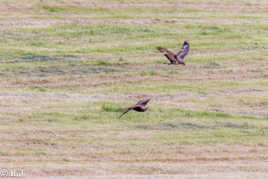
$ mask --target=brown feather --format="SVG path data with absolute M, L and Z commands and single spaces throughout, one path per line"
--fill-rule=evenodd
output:
M 172 52 L 166 49 L 161 47 L 157 47 L 157 51 L 158 50 L 165 55 L 168 60 L 169 60 L 171 64 L 175 64 L 176 62 L 176 55 Z

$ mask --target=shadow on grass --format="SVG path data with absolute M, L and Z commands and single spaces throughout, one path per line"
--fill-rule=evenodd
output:
M 51 56 L 47 55 L 43 55 L 28 53 L 24 53 L 26 54 L 23 54 L 19 57 L 21 58 L 23 62 L 41 62 L 52 61 L 63 60 L 77 58 L 76 56 L 72 55 L 53 55 Z
M 11 54 L 7 53 L 8 54 L 2 54 L 1 62 L 3 63 L 10 64 L 16 64 L 23 63 L 28 62 L 26 63 L 37 62 L 41 62 L 58 61 L 63 61 L 76 59 L 79 57 L 72 55 L 45 55 L 30 53 L 24 53 L 16 55 Z
M 130 70 L 126 68 L 119 66 L 99 66 L 87 64 L 83 64 L 79 62 L 76 63 L 78 64 L 72 63 L 60 65 L 36 66 L 26 66 L 28 65 L 20 66 L 6 66 L 1 68 L 0 75 L 2 77 L 15 77 L 20 76 L 41 77 L 54 76 L 75 75 L 81 75 L 96 74 L 105 73 L 103 74 L 121 72 L 126 72 Z
M 120 113 L 124 111 L 124 109 L 117 106 L 118 105 L 115 106 L 109 103 L 106 103 L 101 106 L 102 111 L 107 112 L 115 112 L 118 113 L 116 112 Z

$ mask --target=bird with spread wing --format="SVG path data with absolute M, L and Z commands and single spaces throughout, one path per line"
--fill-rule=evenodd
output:
M 176 54 L 175 54 L 172 52 L 166 49 L 161 47 L 157 47 L 157 51 L 158 50 L 163 53 L 170 62 L 170 64 L 174 64 L 175 65 L 180 64 L 185 65 L 184 61 L 183 60 L 184 58 L 188 53 L 190 49 L 190 46 L 188 42 L 186 41 L 185 40 L 182 46 L 180 51 Z
M 127 107 L 125 111 L 119 118 L 120 118 L 124 115 L 131 110 L 133 110 L 139 112 L 144 112 L 149 108 L 145 106 L 147 105 L 147 103 L 152 99 L 148 98 L 150 99 L 146 99 L 138 101 L 138 102 L 135 106 Z

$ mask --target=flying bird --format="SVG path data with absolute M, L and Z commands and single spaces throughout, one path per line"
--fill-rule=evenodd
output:
M 174 64 L 175 65 L 180 64 L 185 65 L 184 61 L 183 60 L 184 58 L 188 53 L 190 49 L 190 46 L 188 42 L 186 41 L 185 40 L 182 46 L 180 51 L 176 54 L 175 54 L 172 52 L 166 49 L 161 47 L 157 47 L 157 51 L 158 50 L 163 53 L 170 62 L 170 64 Z
M 147 103 L 152 99 L 148 98 L 150 99 L 146 99 L 138 101 L 138 102 L 135 106 L 127 107 L 125 112 L 118 118 L 120 118 L 124 115 L 131 110 L 133 110 L 139 112 L 144 112 L 149 108 L 145 106 L 148 104 Z

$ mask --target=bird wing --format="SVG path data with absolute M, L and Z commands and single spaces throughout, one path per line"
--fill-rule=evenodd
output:
M 170 62 L 170 63 L 174 64 L 172 63 L 176 63 L 176 56 L 175 58 L 176 55 L 172 52 L 166 49 L 161 47 L 157 47 L 157 51 L 158 50 L 163 53 Z
M 133 107 L 129 107 L 125 110 L 127 111 L 125 111 L 121 114 L 119 118 L 120 118 L 128 112 L 133 109 Z
M 146 106 L 147 104 L 150 100 L 150 98 L 148 99 L 146 99 L 138 101 L 138 102 L 135 106 L 141 105 L 142 106 Z
M 188 54 L 190 48 L 188 44 L 184 45 L 183 45 L 180 51 L 177 53 L 176 58 L 179 62 L 183 62 L 184 57 Z

